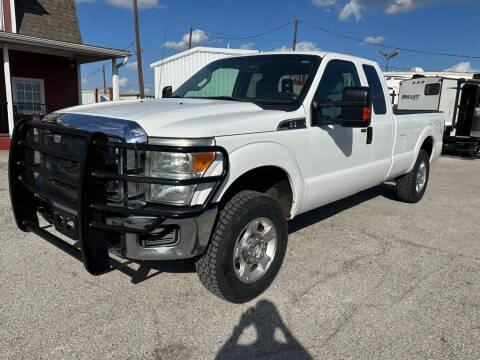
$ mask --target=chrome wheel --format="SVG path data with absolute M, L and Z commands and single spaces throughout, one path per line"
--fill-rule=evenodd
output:
M 235 244 L 233 255 L 233 264 L 235 273 L 239 280 L 245 283 L 252 283 L 258 280 L 266 273 L 274 259 L 277 243 L 277 230 L 273 222 L 266 218 L 262 217 L 250 221 L 243 229 Z
M 416 181 L 416 189 L 417 193 L 420 193 L 424 187 L 426 183 L 427 175 L 427 165 L 423 160 L 419 165 L 417 172 Z

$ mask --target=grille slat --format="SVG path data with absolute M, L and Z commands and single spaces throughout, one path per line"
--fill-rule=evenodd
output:
M 55 198 L 67 201 L 67 203 L 78 204 L 79 198 L 79 190 L 81 166 L 81 162 L 86 153 L 88 145 L 88 139 L 82 136 L 78 136 L 55 131 L 51 129 L 38 127 L 33 126 L 26 131 L 25 138 L 21 143 L 25 148 L 25 179 L 28 184 L 38 189 L 45 195 L 51 195 Z

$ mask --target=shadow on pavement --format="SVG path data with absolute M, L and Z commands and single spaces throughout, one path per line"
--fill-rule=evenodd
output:
M 235 327 L 231 336 L 219 351 L 215 359 L 218 360 L 252 359 L 262 358 L 269 359 L 312 359 L 312 357 L 308 352 L 293 335 L 284 323 L 278 311 L 272 302 L 265 300 L 260 300 L 256 306 L 249 309 L 241 315 L 240 323 Z M 243 332 L 252 324 L 256 331 L 257 337 L 255 342 L 251 344 L 240 344 L 239 341 Z M 277 330 L 283 335 L 284 341 L 277 339 L 275 335 Z
M 195 272 L 194 262 L 190 260 L 176 261 L 137 261 L 127 260 L 123 262 L 110 257 L 111 270 L 109 271 L 117 270 L 130 277 L 132 283 L 137 284 L 164 272 L 171 273 L 184 273 Z M 79 247 L 75 244 L 71 244 L 62 240 L 53 238 L 51 239 L 43 239 L 65 252 L 79 261 L 83 263 L 82 253 Z M 137 270 L 129 266 L 137 264 L 138 268 Z
M 302 229 L 333 216 L 343 211 L 358 205 L 364 202 L 380 196 L 382 196 L 389 199 L 398 201 L 396 194 L 395 185 L 384 183 L 384 184 L 368 189 L 351 196 L 324 206 L 299 215 L 293 220 L 289 222 L 289 234 L 293 233 Z

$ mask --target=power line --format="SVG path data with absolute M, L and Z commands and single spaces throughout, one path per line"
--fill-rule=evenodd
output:
M 234 35 L 212 30 L 195 23 L 167 14 L 160 9 L 156 9 L 160 14 L 175 21 L 179 22 L 186 25 L 191 26 L 196 29 L 203 29 L 212 35 L 209 37 L 227 40 L 246 40 L 264 36 L 281 29 L 289 25 L 294 23 L 294 19 L 288 22 L 274 27 L 268 30 L 259 33 L 248 35 Z M 286 41 L 284 40 L 270 40 L 273 41 Z
M 480 59 L 480 56 L 468 55 L 448 53 L 436 52 L 427 51 L 415 49 L 401 47 L 385 44 L 380 44 L 370 43 L 355 37 L 348 35 L 332 31 L 322 27 L 303 21 L 298 21 L 301 23 L 307 25 L 323 32 L 328 33 L 335 36 L 344 38 L 365 44 L 385 48 L 400 50 L 409 52 L 425 54 L 430 55 L 443 56 L 463 58 L 476 59 Z

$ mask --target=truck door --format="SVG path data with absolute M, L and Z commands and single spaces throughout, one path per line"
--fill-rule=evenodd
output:
M 392 163 L 392 155 L 395 132 L 395 127 L 392 107 L 386 105 L 386 98 L 388 98 L 388 93 L 383 89 L 386 89 L 386 83 L 384 79 L 383 87 L 379 75 L 379 73 L 375 67 L 371 65 L 362 65 L 371 94 L 372 102 L 372 117 L 370 133 L 372 142 L 372 152 L 370 168 L 371 175 L 380 180 L 378 183 L 385 180 L 390 170 Z
M 337 124 L 329 125 L 312 126 L 308 128 L 309 158 L 306 171 L 307 195 L 304 205 L 304 211 L 309 210 L 355 193 L 380 182 L 369 173 L 369 165 L 372 152 L 372 144 L 368 142 L 368 128 L 351 128 L 343 127 Z M 332 100 L 341 100 L 343 96 L 343 89 L 347 86 L 362 86 L 356 65 L 349 61 L 334 59 L 327 63 L 313 100 L 327 99 Z M 322 114 L 327 118 L 334 118 L 340 115 L 340 108 L 322 108 Z

